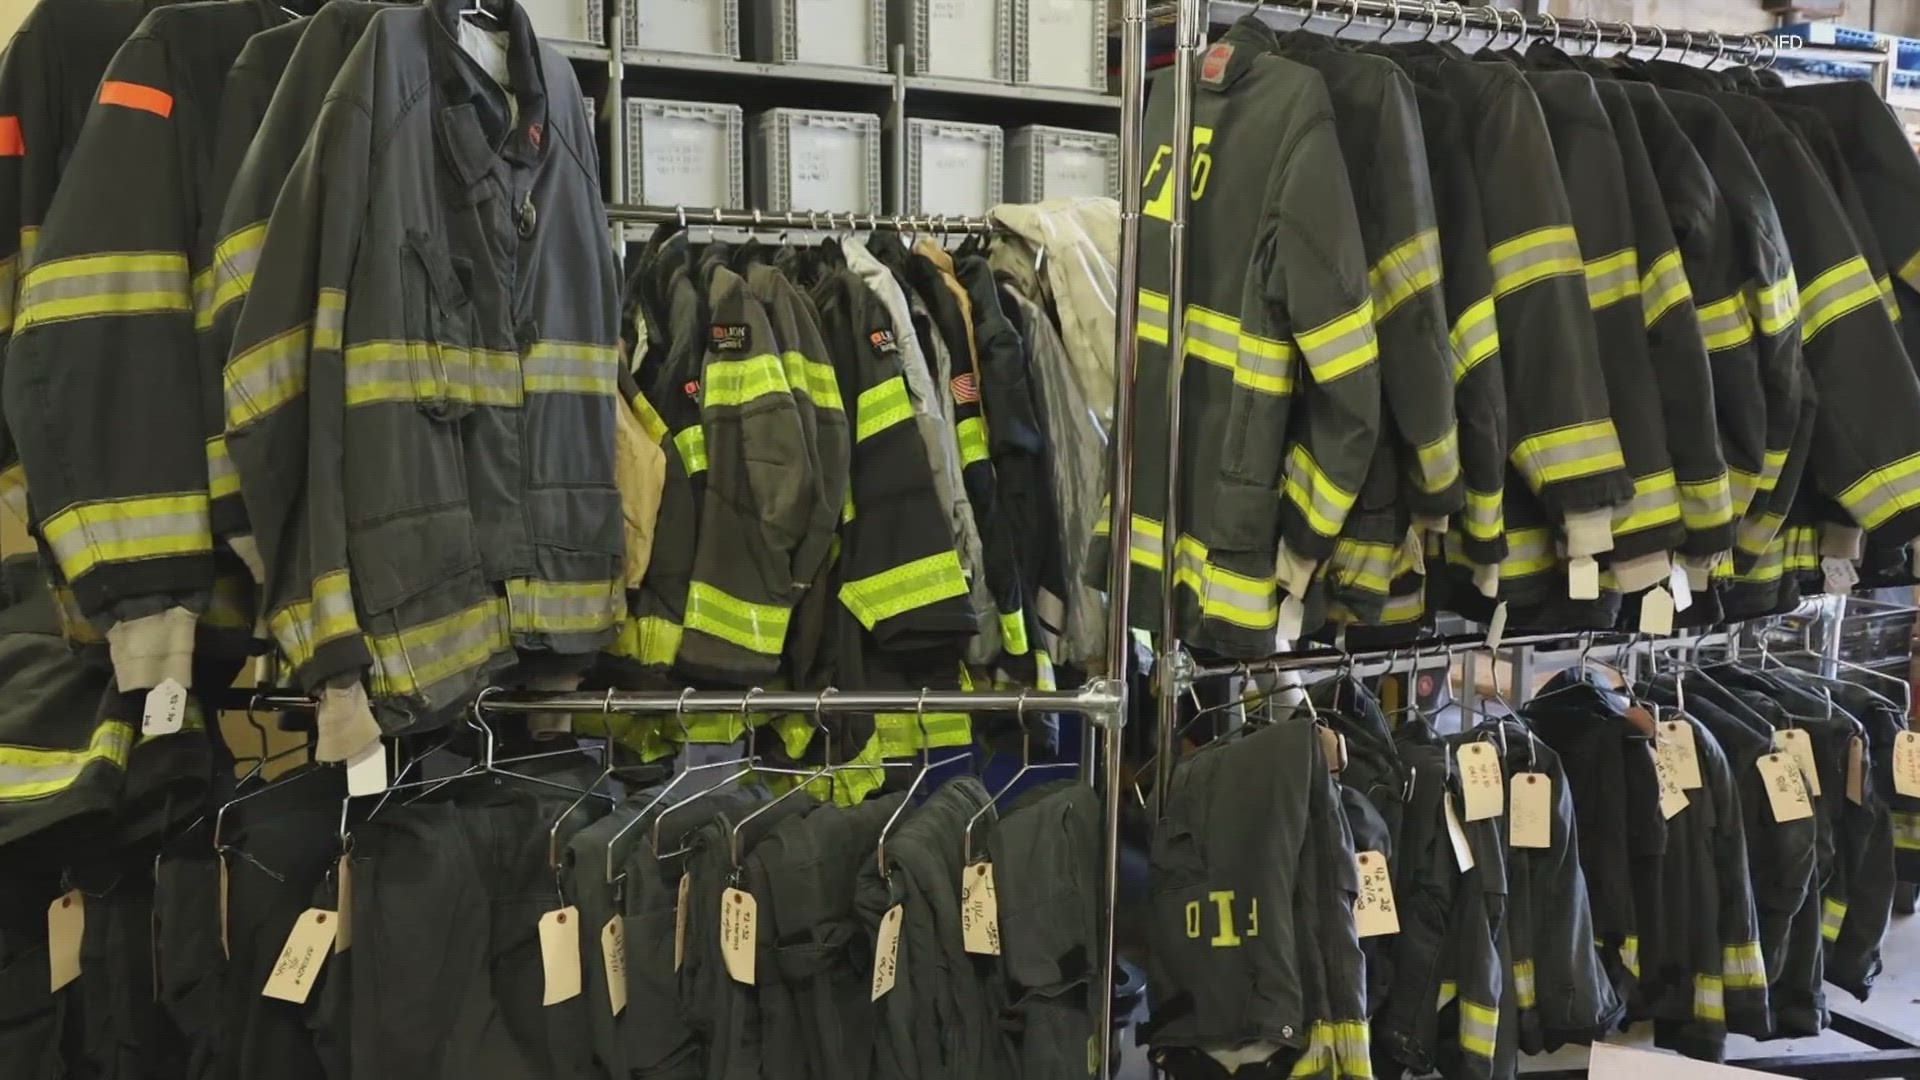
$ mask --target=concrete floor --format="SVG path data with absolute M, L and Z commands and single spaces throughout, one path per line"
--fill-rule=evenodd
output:
M 1866 1018 L 1920 1038 L 1920 916 L 1896 916 L 1883 948 L 1884 970 L 1875 984 L 1869 1000 L 1860 1003 L 1845 991 L 1828 986 L 1829 1002 L 1848 1008 Z M 1726 1056 L 1731 1065 L 1746 1057 L 1841 1053 L 1867 1049 L 1861 1044 L 1831 1031 L 1814 1038 L 1762 1043 L 1740 1036 L 1729 1037 Z M 1523 1059 L 1522 1072 L 1555 1069 L 1585 1068 L 1589 1051 L 1584 1047 L 1569 1047 L 1553 1054 Z M 1120 1073 L 1121 1080 L 1149 1080 L 1150 1070 L 1145 1059 L 1145 1048 L 1131 1046 L 1132 1034 L 1129 1030 L 1124 1041 L 1126 1057 Z M 1652 1024 L 1640 1024 L 1608 1041 L 1652 1050 Z

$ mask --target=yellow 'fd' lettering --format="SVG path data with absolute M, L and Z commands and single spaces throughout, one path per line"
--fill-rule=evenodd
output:
M 1169 144 L 1160 144 L 1147 168 L 1144 189 L 1153 194 L 1143 211 L 1149 216 L 1171 222 L 1175 195 L 1172 180 L 1171 160 L 1174 148 Z M 1209 182 L 1213 165 L 1210 151 L 1215 129 L 1197 125 L 1193 131 L 1193 145 L 1189 191 L 1190 200 L 1197 201 L 1202 198 Z
M 1196 939 L 1201 936 L 1201 904 L 1197 901 L 1188 901 L 1185 906 L 1186 932 L 1188 938 Z
M 1235 903 L 1237 896 L 1233 890 L 1209 891 L 1208 900 L 1216 910 L 1218 930 L 1208 942 L 1214 947 L 1236 947 L 1242 944 L 1242 938 L 1236 931 Z M 1186 937 L 1199 940 L 1203 935 L 1204 906 L 1200 900 L 1185 903 L 1185 921 Z M 1259 921 L 1258 902 L 1256 898 L 1249 901 L 1246 937 L 1255 938 L 1259 937 Z
M 1257 897 L 1250 900 L 1249 909 L 1248 928 L 1246 936 L 1250 938 L 1257 938 L 1259 934 L 1259 921 L 1258 904 Z
M 1234 932 L 1234 915 L 1232 906 L 1236 894 L 1232 891 L 1214 891 L 1209 893 L 1209 898 L 1216 907 L 1219 918 L 1219 930 L 1210 942 L 1215 947 L 1235 947 L 1241 944 L 1241 938 Z

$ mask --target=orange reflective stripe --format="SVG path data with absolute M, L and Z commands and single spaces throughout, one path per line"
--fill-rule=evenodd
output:
M 18 116 L 0 116 L 0 156 L 16 157 L 25 156 L 24 138 Z
M 135 83 L 109 80 L 101 84 L 98 101 L 103 104 L 118 105 L 150 112 L 164 118 L 170 117 L 174 101 L 173 96 L 165 91 Z

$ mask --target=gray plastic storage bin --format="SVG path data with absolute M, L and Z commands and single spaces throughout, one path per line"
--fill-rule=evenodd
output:
M 606 23 L 602 0 L 525 0 L 524 6 L 534 30 L 539 37 L 558 41 L 580 42 L 604 46 L 606 42 Z
M 1089 90 L 1104 93 L 1108 90 L 1106 0 L 1012 0 L 1013 83 Z
M 920 214 L 981 215 L 1002 200 L 1003 176 L 1003 132 L 996 126 L 909 118 L 906 187 L 907 213 Z
M 744 205 L 743 112 L 738 105 L 630 98 L 625 104 L 625 201 L 631 204 L 733 209 Z
M 1036 125 L 1011 130 L 1007 145 L 1006 198 L 1015 203 L 1037 202 L 1052 198 L 1091 196 L 1118 197 L 1120 181 L 1119 140 L 1115 135 Z
M 779 108 L 760 113 L 753 119 L 753 148 L 750 171 L 752 204 L 770 211 L 812 211 L 875 214 L 882 212 L 882 157 L 880 117 L 870 114 Z
M 886 0 L 743 0 L 747 22 L 749 56 L 754 60 L 785 64 L 799 63 L 887 70 Z
M 624 15 L 625 48 L 659 52 L 674 52 L 739 59 L 741 55 L 738 0 L 625 0 Z
M 906 43 L 909 74 L 1002 82 L 1011 80 L 1011 17 L 1013 0 L 889 0 L 890 41 Z

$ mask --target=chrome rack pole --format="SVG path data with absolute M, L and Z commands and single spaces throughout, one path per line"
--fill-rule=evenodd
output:
M 1571 45 L 1589 42 L 1629 46 L 1662 45 L 1677 52 L 1721 52 L 1731 59 L 1754 59 L 1763 52 L 1758 35 L 1728 35 L 1578 18 L 1556 18 L 1550 15 L 1525 16 L 1510 9 L 1476 6 L 1460 9 L 1450 5 L 1430 5 L 1414 0 L 1348 0 L 1259 0 L 1262 7 L 1311 14 L 1325 4 L 1325 15 L 1385 19 L 1400 24 L 1456 24 L 1463 20 L 1481 23 L 1485 30 L 1497 33 L 1521 30 L 1528 36 L 1554 35 Z
M 1114 708 L 1101 729 L 1100 790 L 1104 798 L 1102 866 L 1104 889 L 1100 935 L 1099 981 L 1094 985 L 1098 1078 L 1104 1080 L 1115 1071 L 1114 991 L 1119 981 L 1116 957 L 1121 813 L 1124 804 L 1123 737 L 1128 714 L 1128 661 L 1131 654 L 1130 592 L 1131 578 L 1134 413 L 1137 396 L 1136 374 L 1146 60 L 1147 0 L 1125 0 L 1121 37 L 1121 106 L 1119 144 L 1121 179 L 1114 359 L 1114 404 L 1109 429 L 1110 520 L 1108 557 L 1106 671 Z M 1083 740 L 1093 739 L 1091 723 L 1083 726 Z
M 480 706 L 486 711 L 515 714 L 546 712 L 602 712 L 649 715 L 749 713 L 756 714 L 797 713 L 948 712 L 1012 712 L 1023 708 L 1035 712 L 1063 712 L 1106 717 L 1117 703 L 1110 684 L 1097 682 L 1081 689 L 1056 691 L 859 691 L 775 691 L 535 692 L 501 691 L 486 695 Z M 314 708 L 313 698 L 303 694 L 271 690 L 257 693 L 243 692 L 244 699 L 260 710 Z
M 848 212 L 776 212 L 706 208 L 647 206 L 613 204 L 605 208 L 610 221 L 643 224 L 683 224 L 721 227 L 792 230 L 831 229 L 914 232 L 940 234 L 983 234 L 995 231 L 997 227 L 990 219 L 982 217 L 859 214 Z
M 1173 117 L 1168 183 L 1173 194 L 1169 227 L 1168 366 L 1164 405 L 1168 413 L 1166 500 L 1162 517 L 1160 642 L 1155 674 L 1157 697 L 1157 748 L 1154 805 L 1156 819 L 1162 811 L 1174 767 L 1182 668 L 1186 662 L 1179 636 L 1176 593 L 1179 539 L 1184 523 L 1181 519 L 1182 376 L 1184 371 L 1186 335 L 1187 236 L 1191 206 L 1194 78 L 1193 59 L 1205 34 L 1205 0 L 1180 0 L 1175 36 L 1174 69 L 1171 78 Z

